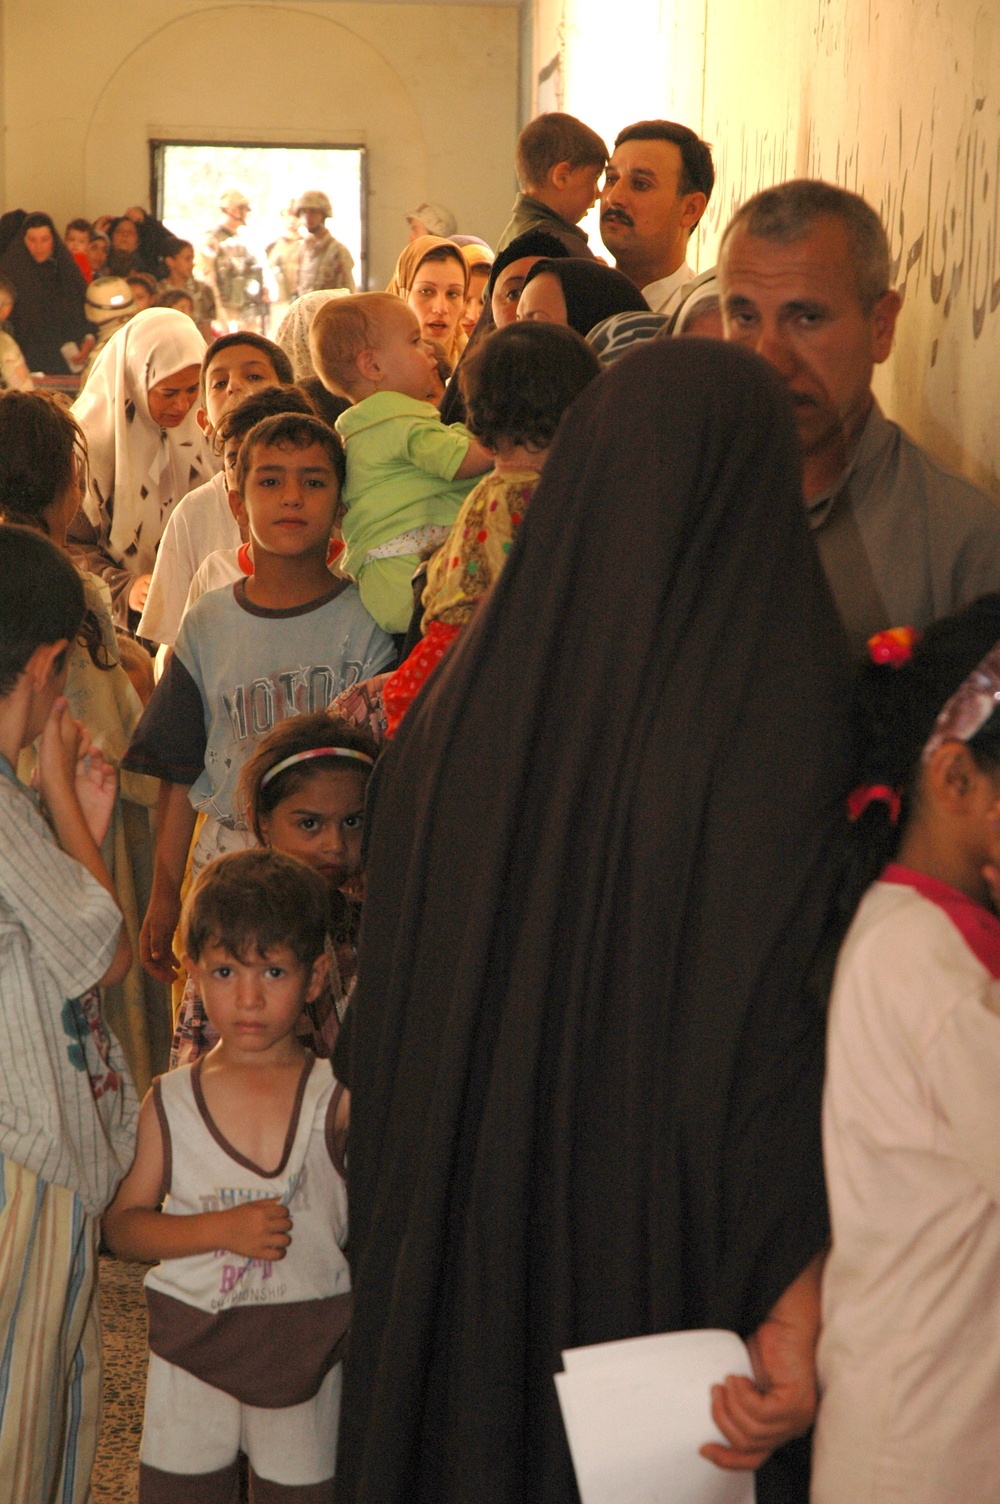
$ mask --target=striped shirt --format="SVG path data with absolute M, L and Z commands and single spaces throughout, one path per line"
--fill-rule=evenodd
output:
M 0 757 L 0 1153 L 47 1181 L 78 1193 L 87 1212 L 95 1217 L 105 1209 L 132 1157 L 137 1109 L 136 1095 L 119 1046 L 103 1023 L 97 982 L 109 966 L 117 948 L 121 916 L 113 899 L 83 866 L 62 851 L 26 789 L 16 781 L 9 765 Z

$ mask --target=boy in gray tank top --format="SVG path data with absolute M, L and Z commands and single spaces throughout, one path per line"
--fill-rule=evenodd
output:
M 136 1158 L 104 1220 L 105 1238 L 118 1256 L 160 1261 L 146 1277 L 150 1354 L 140 1465 L 139 1504 L 202 1504 L 235 1496 L 239 1451 L 248 1455 L 253 1504 L 332 1504 L 341 1382 L 341 1352 L 350 1313 L 350 1275 L 346 1259 L 347 1205 L 342 1167 L 349 1099 L 329 1067 L 303 1046 L 295 1032 L 305 1004 L 317 998 L 326 980 L 327 892 L 319 873 L 270 848 L 225 855 L 206 868 L 190 893 L 181 921 L 185 958 L 221 1040 L 204 1059 L 157 1079 L 141 1107 Z

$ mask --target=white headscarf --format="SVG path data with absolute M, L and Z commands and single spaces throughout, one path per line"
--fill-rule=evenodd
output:
M 71 410 L 88 440 L 89 482 L 82 510 L 98 530 L 107 553 L 124 568 L 141 575 L 152 571 L 157 547 L 172 510 L 188 491 L 209 479 L 219 467 L 192 409 L 178 427 L 164 430 L 149 417 L 148 390 L 176 372 L 201 364 L 207 346 L 192 320 L 173 308 L 144 309 L 116 332 L 99 353 L 84 390 Z
M 317 376 L 312 360 L 309 342 L 309 331 L 313 320 L 319 308 L 330 299 L 352 295 L 346 288 L 318 290 L 304 294 L 293 302 L 284 317 L 275 337 L 277 343 L 291 361 L 294 380 L 298 382 Z

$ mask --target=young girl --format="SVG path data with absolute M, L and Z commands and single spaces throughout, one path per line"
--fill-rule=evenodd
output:
M 142 1090 L 166 1060 L 169 1046 L 169 1013 L 162 985 L 146 975 L 139 962 L 139 922 L 149 897 L 147 874 L 151 860 L 150 811 L 156 800 L 156 782 L 141 775 L 124 774 L 104 846 L 104 858 L 113 876 L 133 949 L 133 963 L 126 977 L 104 994 L 105 1015 L 123 1046 L 131 1068 Z M 43 534 L 65 552 L 67 526 L 76 513 L 86 474 L 86 449 L 81 431 L 69 413 L 48 395 L 11 392 L 0 401 L 0 517 L 6 522 L 27 526 Z M 87 609 L 82 634 L 69 646 L 65 692 L 72 712 L 112 767 L 118 767 L 142 712 L 141 700 L 120 661 L 119 640 L 110 621 L 110 596 L 102 580 L 84 570 L 81 575 Z M 36 760 L 35 748 L 22 751 L 16 770 L 23 783 L 31 782 Z M 137 643 L 134 652 L 143 654 L 148 674 L 152 662 Z
M 997 1439 L 1000 1432 L 1000 1348 L 996 1311 L 1000 1274 L 1000 926 L 990 892 L 1000 849 L 1000 597 L 993 594 L 929 628 L 910 659 L 897 668 L 901 634 L 881 634 L 871 642 L 885 666 L 868 668 L 859 718 L 867 753 L 865 782 L 851 798 L 861 867 L 878 877 L 864 896 L 840 954 L 831 1005 L 824 1110 L 824 1148 L 834 1240 L 824 1276 L 819 1369 L 823 1392 L 814 1451 L 813 1504 L 900 1500 L 913 1504 L 989 1504 L 997 1498 Z
M 494 456 L 494 468 L 466 498 L 447 541 L 429 561 L 423 598 L 423 637 L 406 661 L 386 681 L 383 692 L 388 734 L 392 735 L 422 684 L 444 656 L 502 570 L 519 525 L 538 484 L 544 460 L 565 409 L 600 371 L 599 361 L 577 334 L 560 326 L 518 324 L 496 332 L 460 368 L 469 429 Z
M 365 789 L 379 749 L 367 732 L 322 714 L 295 716 L 277 725 L 243 769 L 237 797 L 251 831 L 261 844 L 296 857 L 318 870 L 327 882 L 330 900 L 329 983 L 315 1003 L 310 1004 L 302 1033 L 316 1054 L 326 1058 L 332 1053 L 355 971 L 362 894 L 361 849 Z M 178 1017 L 170 1066 L 193 1063 L 218 1040 L 193 982 L 188 980 Z

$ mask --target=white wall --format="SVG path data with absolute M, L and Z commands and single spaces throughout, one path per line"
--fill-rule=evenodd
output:
M 733 208 L 760 187 L 796 175 L 823 176 L 861 193 L 884 214 L 904 303 L 895 352 L 877 379 L 877 390 L 889 412 L 944 460 L 1000 493 L 1000 22 L 998 0 L 717 0 L 618 0 L 612 15 L 601 0 L 535 0 L 535 74 L 556 54 L 562 55 L 563 105 L 611 137 L 630 120 L 657 115 L 688 123 L 713 144 L 719 181 L 695 252 L 702 268 L 713 264 L 718 238 Z
M 333 0 L 226 0 L 210 5 L 200 0 L 5 0 L 2 14 L 5 148 L 1 186 L 3 207 L 46 208 L 60 224 L 74 215 L 119 212 L 131 202 L 149 202 L 149 138 L 363 144 L 369 149 L 369 266 L 372 285 L 385 286 L 407 232 L 404 215 L 426 198 L 452 207 L 463 231 L 496 237 L 506 220 L 512 195 L 512 163 L 518 111 L 518 11 L 510 6 L 373 4 Z

